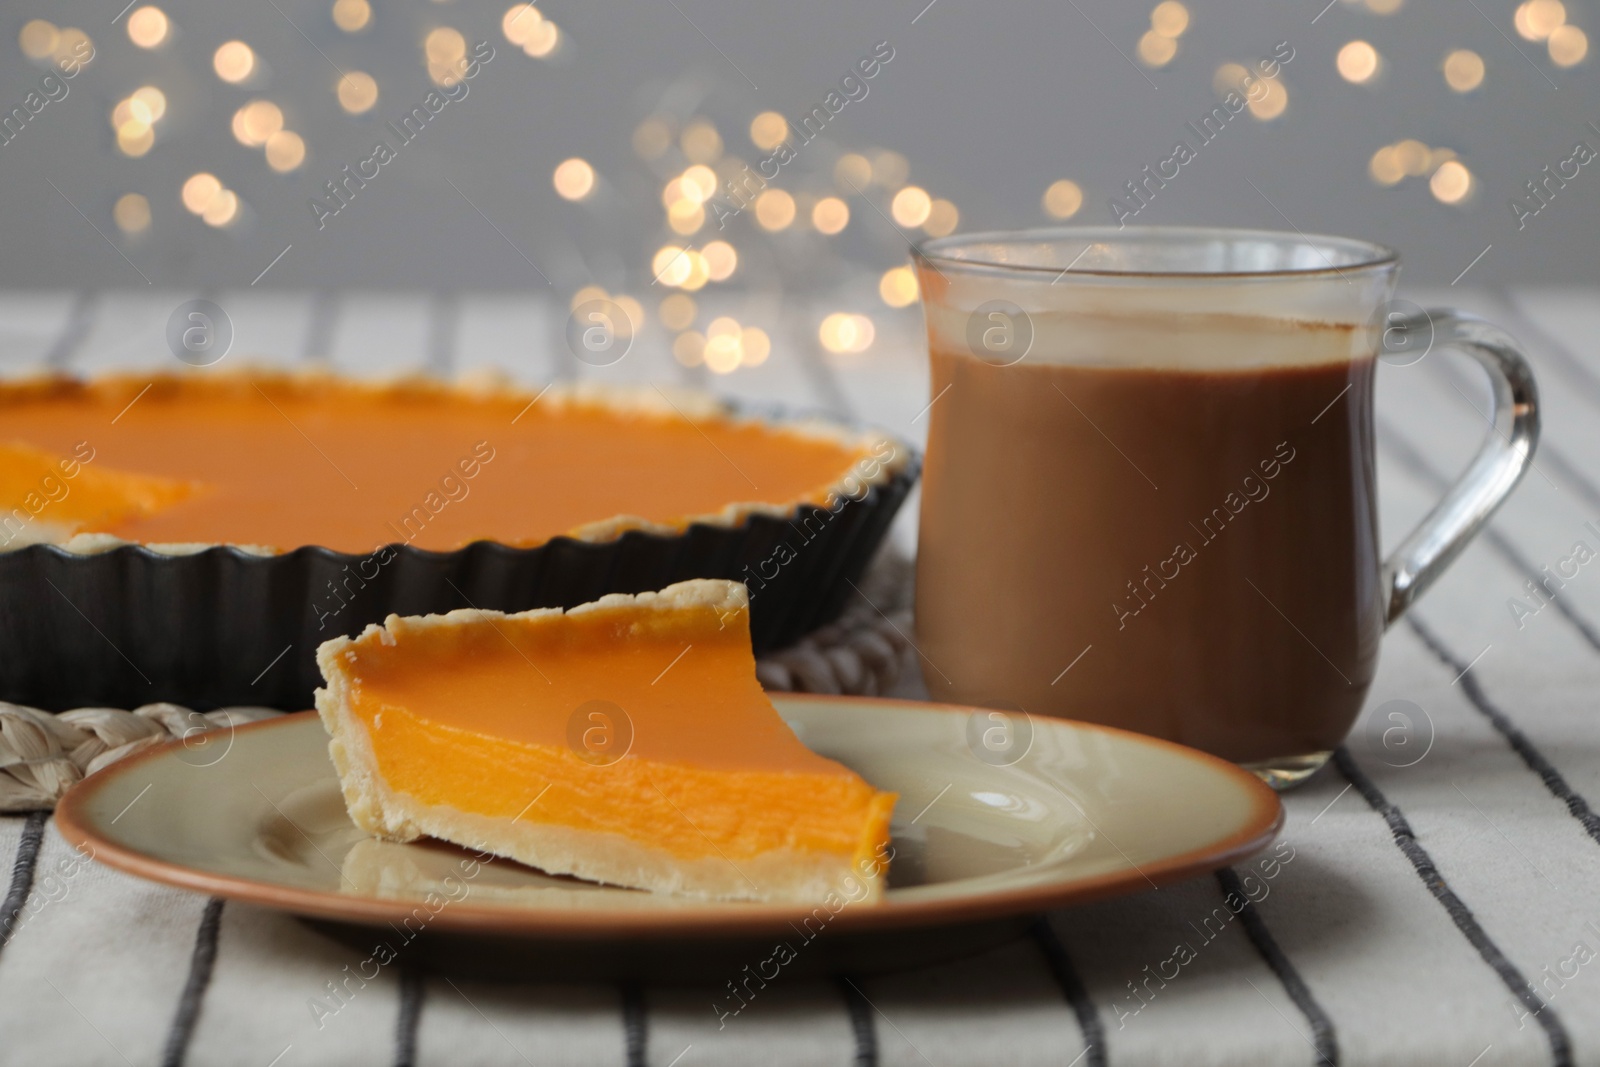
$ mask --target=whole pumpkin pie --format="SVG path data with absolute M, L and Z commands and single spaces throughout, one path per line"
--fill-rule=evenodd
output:
M 706 396 L 650 387 L 632 391 L 556 386 L 534 395 L 488 384 L 477 388 L 418 382 L 374 386 L 325 374 L 237 373 L 28 380 L 0 386 L 0 551 L 42 541 L 89 553 L 131 542 L 173 552 L 229 544 L 272 554 L 312 544 L 352 554 L 395 543 L 444 552 L 481 540 L 531 548 L 561 535 L 598 542 L 634 529 L 673 535 L 696 523 L 734 525 L 753 513 L 785 515 L 799 506 L 858 496 L 905 464 L 907 451 L 891 442 L 816 422 L 773 422 L 736 416 Z
M 326 683 L 315 695 L 351 818 L 370 833 L 396 842 L 431 836 L 508 857 L 546 871 L 621 886 L 706 897 L 814 903 L 837 891 L 857 901 L 881 896 L 894 795 L 878 791 L 851 770 L 806 748 L 769 703 L 755 676 L 744 585 L 723 580 L 694 580 L 638 595 L 614 594 L 570 610 L 544 609 L 514 614 L 468 610 L 423 617 L 392 616 L 358 636 L 325 642 L 316 657 Z

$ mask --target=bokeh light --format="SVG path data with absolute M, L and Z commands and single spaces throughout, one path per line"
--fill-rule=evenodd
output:
M 167 40 L 170 28 L 168 17 L 160 8 L 153 6 L 147 6 L 136 9 L 128 15 L 127 32 L 131 41 L 136 45 L 145 49 L 154 49 Z
M 1384 186 L 1392 186 L 1400 182 L 1407 174 L 1399 159 L 1398 154 L 1393 146 L 1385 146 L 1375 152 L 1369 162 L 1369 172 L 1374 181 Z
M 1472 177 L 1468 169 L 1460 162 L 1456 160 L 1445 161 L 1435 172 L 1430 179 L 1429 188 L 1434 197 L 1443 203 L 1450 204 L 1459 203 L 1467 197 L 1472 187 Z
M 120 197 L 113 206 L 113 219 L 118 228 L 125 234 L 131 236 L 143 233 L 149 228 L 151 221 L 151 213 L 148 200 L 140 193 L 127 193 Z
M 663 326 L 673 331 L 685 330 L 693 324 L 698 312 L 695 300 L 686 294 L 675 293 L 667 296 L 659 303 L 658 314 Z
M 827 316 L 819 326 L 818 337 L 823 348 L 832 353 L 857 353 L 865 351 L 872 343 L 875 337 L 875 327 L 871 319 L 865 315 L 836 312 Z
M 854 192 L 864 190 L 873 178 L 872 164 L 861 154 L 849 153 L 840 157 L 834 168 L 834 177 L 837 184 L 843 189 Z
M 1571 67 L 1582 61 L 1586 56 L 1588 49 L 1588 40 L 1584 31 L 1573 25 L 1567 24 L 1556 28 L 1550 35 L 1547 42 L 1548 51 L 1552 62 L 1561 67 Z
M 358 32 L 367 27 L 370 22 L 372 12 L 368 0 L 335 0 L 332 6 L 332 19 L 338 28 L 348 33 Z
M 796 213 L 796 205 L 792 195 L 781 189 L 767 188 L 757 197 L 755 203 L 756 218 L 759 225 L 770 232 L 777 232 L 786 228 L 794 221 Z
M 239 40 L 233 40 L 225 43 L 216 50 L 213 56 L 213 67 L 218 77 L 231 84 L 237 84 L 248 79 L 255 67 L 256 57 L 251 47 Z
M 1478 53 L 1467 49 L 1459 49 L 1448 53 L 1443 64 L 1443 72 L 1447 85 L 1453 90 L 1459 93 L 1471 92 L 1481 85 L 1485 72 L 1485 63 Z
M 831 196 L 820 199 L 813 207 L 811 214 L 812 225 L 817 231 L 825 235 L 835 235 L 843 231 L 848 224 L 850 216 L 849 206 L 842 200 Z
M 1077 183 L 1067 179 L 1061 179 L 1054 182 L 1046 189 L 1042 199 L 1045 212 L 1053 218 L 1063 220 L 1070 218 L 1078 212 L 1083 202 L 1082 190 Z
M 377 82 L 371 75 L 361 71 L 350 71 L 338 82 L 336 93 L 341 107 L 349 114 L 361 114 L 370 110 L 378 101 L 379 91 Z
M 716 128 L 708 119 L 696 119 L 687 125 L 680 136 L 680 146 L 684 154 L 692 163 L 707 164 L 715 162 L 722 155 L 722 139 Z
M 882 150 L 874 155 L 870 164 L 872 180 L 887 191 L 896 191 L 905 184 L 909 175 L 909 163 L 904 155 L 891 150 Z
M 701 250 L 701 254 L 705 260 L 710 280 L 717 282 L 724 281 L 734 273 L 738 264 L 737 251 L 726 241 L 717 240 L 707 243 Z
M 672 347 L 673 356 L 680 364 L 690 367 L 700 366 L 703 361 L 703 355 L 706 343 L 705 336 L 696 331 L 688 330 L 675 337 Z
M 219 179 L 206 171 L 195 174 L 185 181 L 181 190 L 181 199 L 186 209 L 198 215 L 204 212 L 223 187 Z
M 771 344 L 768 334 L 760 327 L 745 327 L 741 332 L 740 339 L 742 351 L 742 363 L 746 366 L 758 366 L 764 363 L 770 354 Z
M 267 100 L 256 100 L 247 104 L 236 111 L 232 121 L 232 130 L 237 140 L 246 146 L 257 147 L 264 146 L 270 137 L 284 128 L 284 116 L 278 106 Z
M 595 173 L 591 165 L 582 158 L 573 157 L 565 160 L 554 169 L 552 180 L 556 192 L 565 199 L 571 201 L 580 201 L 589 196 L 595 187 Z
M 219 228 L 224 227 L 235 221 L 239 214 L 240 202 L 236 194 L 231 190 L 224 188 L 213 197 L 201 216 L 208 225 Z
M 1178 46 L 1177 39 L 1163 35 L 1152 29 L 1144 33 L 1138 41 L 1136 50 L 1140 59 L 1145 65 L 1155 68 L 1163 67 L 1175 57 Z
M 1190 14 L 1185 5 L 1177 0 L 1164 0 L 1153 9 L 1151 16 L 1151 25 L 1154 32 L 1162 36 L 1173 38 L 1181 36 L 1189 26 Z
M 1274 120 L 1285 112 L 1289 101 L 1287 90 L 1281 78 L 1260 80 L 1256 84 L 1264 86 L 1264 91 L 1248 101 L 1248 108 L 1253 117 L 1263 121 Z
M 1513 23 L 1518 33 L 1526 39 L 1536 41 L 1547 39 L 1559 27 L 1566 23 L 1567 11 L 1561 0 L 1527 0 L 1515 9 Z
M 926 221 L 931 211 L 932 199 L 925 190 L 917 186 L 907 186 L 896 193 L 891 202 L 890 211 L 895 222 L 902 227 L 919 227 Z
M 774 149 L 788 138 L 789 133 L 787 121 L 780 113 L 767 111 L 754 116 L 750 125 L 749 133 L 752 143 L 758 148 L 765 150 Z
M 268 165 L 277 173 L 286 173 L 296 169 L 302 164 L 306 156 L 306 147 L 302 138 L 295 132 L 286 129 L 277 131 L 268 138 L 265 145 L 265 155 Z
M 153 86 L 142 86 L 128 97 L 132 117 L 147 124 L 154 124 L 164 117 L 167 107 L 166 96 L 161 90 Z
M 54 54 L 61 36 L 60 32 L 54 24 L 42 19 L 35 19 L 26 23 L 19 32 L 18 40 L 19 46 L 24 55 L 33 60 L 42 60 L 50 57 Z
M 1368 82 L 1378 71 L 1380 59 L 1376 49 L 1368 42 L 1361 40 L 1353 40 L 1341 47 L 1336 57 L 1336 67 L 1340 76 L 1350 83 L 1360 84 Z
M 636 127 L 632 137 L 632 146 L 637 155 L 646 160 L 654 160 L 660 158 L 672 145 L 672 132 L 667 123 L 658 118 L 647 118 Z
M 928 217 L 923 224 L 924 231 L 932 237 L 941 237 L 952 233 L 959 223 L 959 212 L 954 203 L 946 199 L 939 198 L 932 201 Z
M 900 308 L 908 306 L 918 298 L 918 286 L 914 271 L 908 266 L 897 266 L 885 272 L 880 278 L 878 289 L 881 299 L 891 308 Z

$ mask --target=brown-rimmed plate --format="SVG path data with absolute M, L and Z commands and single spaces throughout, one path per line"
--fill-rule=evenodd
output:
M 909 701 L 774 694 L 774 705 L 807 744 L 900 796 L 892 826 L 894 856 L 883 902 L 818 901 L 815 907 L 696 901 L 555 878 L 506 860 L 481 862 L 471 853 L 443 843 L 396 844 L 369 839 L 346 815 L 321 722 L 309 712 L 251 724 L 187 749 L 182 742 L 141 753 L 84 780 L 62 799 L 56 821 L 65 838 L 114 868 L 173 886 L 290 912 L 371 953 L 380 965 L 396 957 L 451 971 L 524 979 L 637 978 L 659 981 L 733 979 L 745 965 L 794 973 L 882 970 L 923 964 L 979 950 L 1014 936 L 1042 911 L 1158 887 L 1241 860 L 1268 845 L 1283 822 L 1278 797 L 1252 775 L 1222 760 L 1172 743 L 1092 724 Z

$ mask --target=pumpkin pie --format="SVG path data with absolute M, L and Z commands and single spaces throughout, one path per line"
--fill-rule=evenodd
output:
M 129 542 L 181 553 L 212 545 L 247 546 L 264 555 L 315 545 L 354 554 L 393 544 L 446 552 L 479 540 L 532 548 L 560 536 L 607 542 L 632 529 L 673 536 L 696 523 L 731 526 L 754 514 L 790 515 L 797 506 L 859 497 L 907 463 L 907 450 L 894 442 L 817 422 L 778 422 L 738 416 L 710 397 L 653 387 L 636 390 L 561 385 L 530 394 L 490 382 L 455 386 L 425 381 L 373 384 L 322 374 L 232 372 L 101 377 L 88 381 L 56 377 L 0 384 L 0 513 L 28 532 L 1 540 L 0 549 L 46 540 L 79 552 L 97 552 Z
M 814 902 L 837 890 L 865 900 L 881 895 L 894 795 L 878 791 L 853 771 L 806 748 L 769 703 L 754 674 L 745 586 L 724 580 L 693 580 L 637 595 L 614 594 L 569 610 L 545 609 L 509 614 L 468 609 L 424 617 L 390 617 L 357 636 L 322 643 L 317 657 L 326 685 L 315 694 L 351 818 L 365 831 L 395 842 L 430 836 L 504 856 L 543 870 L 618 886 L 712 898 Z

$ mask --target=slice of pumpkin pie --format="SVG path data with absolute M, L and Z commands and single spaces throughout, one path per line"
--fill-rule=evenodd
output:
M 813 902 L 844 888 L 857 900 L 881 895 L 894 794 L 879 792 L 849 768 L 809 751 L 774 709 L 756 679 L 744 585 L 697 579 L 639 595 L 610 595 L 570 610 L 544 609 L 508 614 L 471 609 L 424 617 L 391 617 L 356 637 L 326 641 L 317 652 L 326 686 L 315 694 L 350 815 L 358 826 L 382 838 L 403 842 L 428 835 L 501 855 L 543 870 L 620 886 L 715 898 Z

